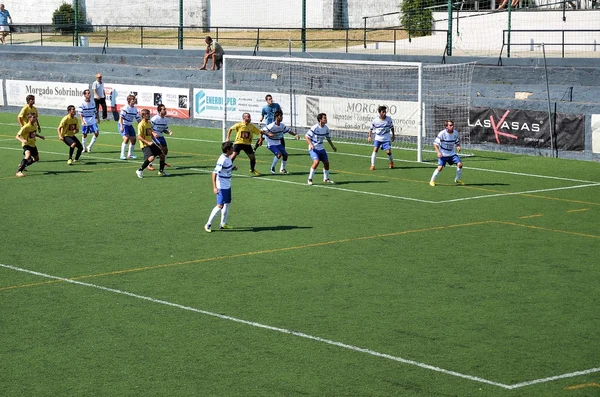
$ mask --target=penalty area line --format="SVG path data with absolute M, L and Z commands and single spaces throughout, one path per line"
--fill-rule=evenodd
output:
M 444 369 L 439 367 L 383 353 L 360 347 L 283 328 L 276 327 L 204 310 L 171 302 L 116 289 L 47 274 L 17 267 L 4 264 L 0 264 L 0 267 L 20 272 L 34 275 L 55 280 L 59 280 L 76 285 L 92 288 L 150 302 L 197 313 L 250 326 L 294 336 L 343 348 L 349 350 L 366 354 L 430 370 L 452 376 L 507 389 L 511 389 L 511 385 L 495 382 L 482 378 Z

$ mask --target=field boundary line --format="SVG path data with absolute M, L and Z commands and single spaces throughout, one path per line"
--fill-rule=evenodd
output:
M 489 223 L 503 224 L 506 225 L 521 227 L 538 230 L 558 233 L 565 234 L 573 235 L 581 237 L 587 237 L 600 239 L 600 235 L 589 234 L 585 233 L 575 232 L 564 230 L 556 229 L 552 229 L 544 227 L 532 225 L 523 224 L 514 222 L 504 221 L 489 221 Z
M 0 263 L 0 267 L 16 271 L 77 285 L 96 289 L 146 301 L 188 311 L 258 328 L 294 336 L 339 347 L 356 352 L 368 354 L 373 356 L 390 360 L 457 377 L 506 389 L 510 389 L 512 386 L 465 374 L 420 362 L 352 345 L 341 342 L 315 336 L 301 332 L 273 326 L 225 315 L 204 310 L 167 301 L 137 294 L 130 292 L 79 281 L 25 269 Z
M 417 229 L 351 238 L 313 243 L 297 246 L 293 246 L 254 251 L 207 258 L 196 259 L 185 261 L 176 262 L 118 270 L 108 272 L 77 276 L 70 277 L 69 280 L 77 280 L 123 274 L 169 267 L 222 260 L 233 259 L 244 257 L 309 248 L 320 247 L 324 246 L 385 237 L 390 237 L 407 234 L 425 232 L 437 230 L 443 230 L 451 228 L 473 226 L 493 223 L 494 221 L 471 222 L 471 223 L 432 227 L 423 229 Z M 45 281 L 47 282 L 25 284 L 1 287 L 0 291 L 44 285 L 59 281 Z
M 480 199 L 501 197 L 505 196 L 522 195 L 530 195 L 536 198 L 542 198 L 552 200 L 575 202 L 585 204 L 596 205 L 600 205 L 600 203 L 595 203 L 566 199 L 548 197 L 533 195 L 533 193 L 540 193 L 554 191 L 566 190 L 600 186 L 600 183 L 595 182 L 595 183 L 562 187 L 533 190 L 528 191 L 514 192 L 500 193 L 468 197 L 454 199 L 442 200 L 433 203 L 439 204 L 456 202 Z M 465 186 L 468 187 L 468 184 Z

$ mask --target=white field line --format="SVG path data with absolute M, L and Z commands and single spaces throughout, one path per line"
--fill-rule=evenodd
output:
M 573 372 L 555 376 L 528 381 L 515 384 L 509 386 L 509 389 L 515 389 L 541 383 L 545 383 L 556 380 L 575 377 L 589 374 L 593 373 L 600 372 L 600 368 L 592 368 L 587 370 L 577 371 Z
M 568 178 L 544 175 L 524 173 L 508 171 L 489 169 L 479 168 L 464 166 L 464 170 L 474 170 L 484 172 L 502 173 L 503 174 L 529 177 L 545 179 L 552 179 L 573 182 L 595 184 L 599 181 L 591 181 Z M 220 143 L 220 141 L 191 138 L 185 138 L 174 136 L 169 136 L 169 140 L 180 140 L 198 142 Z M 337 155 L 366 158 L 370 158 L 370 154 L 366 155 L 338 152 L 332 152 Z M 410 160 L 394 159 L 395 162 L 400 162 L 424 164 L 415 160 Z M 285 148 L 290 150 L 306 152 L 308 149 L 290 148 Z M 117 132 L 107 131 L 101 131 L 102 134 L 117 134 Z M 16 127 L 16 123 L 0 123 L 0 125 L 10 125 Z M 377 156 L 378 160 L 383 160 L 387 161 L 387 159 L 381 156 Z M 431 167 L 433 168 L 437 166 L 437 164 L 430 163 Z M 364 146 L 373 147 L 369 143 Z M 344 142 L 339 142 L 339 144 L 349 144 Z M 41 127 L 45 129 L 50 127 Z
M 376 196 L 404 200 L 412 201 L 430 204 L 435 204 L 438 202 L 432 201 L 419 199 L 401 196 L 396 196 L 387 194 L 364 191 L 335 187 L 331 185 L 321 185 L 316 184 L 309 187 L 312 188 L 323 188 L 356 193 Z M 309 186 L 305 183 L 299 182 L 272 178 L 266 177 L 254 177 L 254 176 L 234 174 L 234 177 L 249 178 L 253 178 L 251 179 L 291 184 L 301 186 Z M 212 173 L 212 171 L 204 170 L 193 168 L 189 168 L 189 170 L 204 173 Z
M 162 300 L 140 295 L 134 293 L 69 279 L 12 266 L 0 263 L 0 267 L 55 280 L 59 280 L 68 283 L 97 289 L 134 298 L 172 307 L 238 323 L 298 337 L 339 347 L 353 351 L 363 353 L 382 358 L 410 365 L 456 377 L 499 387 L 506 389 L 511 389 L 510 385 L 495 382 L 474 376 L 468 375 L 419 362 L 387 354 L 356 346 L 287 329 L 272 326 L 207 311 Z
M 563 187 L 543 189 L 527 191 L 504 193 L 493 194 L 454 199 L 444 200 L 435 203 L 446 203 L 464 201 L 470 200 L 490 198 L 506 196 L 518 195 L 538 193 L 553 191 L 565 190 L 582 188 L 600 186 L 600 183 L 592 183 L 588 184 Z

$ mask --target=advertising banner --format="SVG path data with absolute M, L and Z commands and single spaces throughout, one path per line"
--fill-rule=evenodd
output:
M 57 109 L 66 110 L 67 106 L 71 105 L 78 106 L 83 100 L 83 91 L 89 88 L 89 84 L 73 83 L 64 83 L 37 81 L 6 80 L 7 104 L 11 106 L 23 107 L 26 103 L 26 96 L 30 94 L 35 95 L 35 106 L 39 109 Z
M 551 140 L 547 112 L 513 109 L 501 109 L 479 108 L 470 108 L 468 126 L 470 130 L 471 143 L 493 143 L 505 145 L 512 145 L 545 149 L 551 149 Z M 583 151 L 585 134 L 584 115 L 579 115 L 556 113 L 554 122 L 555 140 L 555 147 L 561 150 L 578 151 Z
M 227 90 L 227 119 L 230 121 L 241 121 L 243 113 L 250 113 L 253 122 L 258 123 L 261 117 L 261 109 L 266 105 L 265 98 L 266 92 L 243 91 Z M 194 100 L 194 118 L 214 120 L 223 120 L 223 91 L 215 89 L 202 89 L 194 88 L 193 92 Z M 287 125 L 293 125 L 289 118 L 290 96 L 286 94 L 272 93 L 273 101 L 281 106 L 284 113 L 284 123 Z M 300 121 L 295 120 L 296 124 Z
M 136 98 L 136 105 L 139 110 L 146 109 L 150 110 L 151 115 L 157 114 L 156 107 L 160 104 L 165 105 L 168 117 L 177 118 L 189 118 L 189 89 L 185 88 L 173 88 L 149 86 L 112 84 L 105 83 L 105 91 L 108 110 L 114 114 L 118 114 L 122 105 L 127 105 L 127 96 L 132 93 Z
M 591 117 L 592 144 L 592 152 L 595 153 L 600 153 L 600 114 L 592 114 Z
M 395 101 L 387 101 L 330 97 L 321 97 L 307 96 L 305 100 L 305 106 L 301 107 L 299 112 L 308 122 L 311 126 L 317 122 L 317 113 L 327 113 L 328 127 L 333 130 L 342 130 L 357 131 L 367 133 L 373 121 L 378 115 L 377 108 L 381 105 L 387 106 L 387 115 L 391 117 L 394 123 L 396 135 L 418 136 L 419 114 L 419 107 L 417 102 Z
M 3 80 L 0 80 L 0 106 L 4 106 L 4 95 L 3 84 Z

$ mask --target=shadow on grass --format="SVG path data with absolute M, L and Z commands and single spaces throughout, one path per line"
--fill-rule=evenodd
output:
M 350 181 L 335 181 L 334 187 L 336 185 L 340 185 L 359 184 L 364 184 L 383 183 L 389 183 L 388 181 L 374 180 L 354 180 Z
M 312 227 L 308 227 L 291 225 L 281 225 L 279 226 L 275 226 L 253 227 L 237 227 L 229 229 L 217 230 L 221 232 L 252 232 L 273 231 L 282 231 L 298 229 L 312 229 Z

